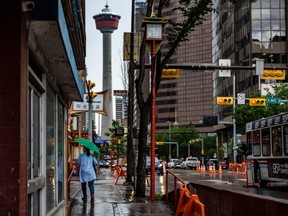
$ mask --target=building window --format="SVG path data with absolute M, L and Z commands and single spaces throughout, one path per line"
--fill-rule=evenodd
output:
M 64 197 L 64 159 L 65 127 L 64 120 L 65 118 L 64 107 L 51 87 L 48 84 L 47 88 L 46 107 L 46 150 L 47 154 L 46 159 L 46 184 L 47 188 L 46 195 L 46 211 L 48 212 L 55 208 L 59 203 L 63 201 Z
M 54 208 L 56 203 L 56 199 L 55 195 L 56 187 L 55 168 L 57 164 L 56 161 L 56 145 L 55 141 L 56 137 L 56 103 L 56 96 L 51 87 L 48 84 L 47 89 L 46 110 L 46 149 L 47 153 L 46 160 L 46 184 L 47 192 L 46 190 L 47 196 L 46 208 L 47 212 L 48 212 Z

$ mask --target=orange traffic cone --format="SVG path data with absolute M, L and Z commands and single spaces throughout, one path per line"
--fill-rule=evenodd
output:
M 206 170 L 205 165 L 202 165 L 202 172 L 206 172 Z
M 216 173 L 215 165 L 212 165 L 212 173 Z
M 210 163 L 208 172 L 211 173 L 212 171 L 212 165 Z
M 223 173 L 221 165 L 219 165 L 219 169 L 218 173 L 221 174 Z

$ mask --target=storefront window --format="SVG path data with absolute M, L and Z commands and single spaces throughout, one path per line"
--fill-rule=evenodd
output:
M 47 85 L 47 92 L 46 111 L 47 109 L 46 120 L 47 125 L 46 128 L 46 147 L 47 151 L 46 166 L 46 174 L 47 196 L 47 203 L 46 208 L 47 212 L 54 208 L 55 204 L 55 194 L 56 188 L 55 171 L 56 161 L 55 152 L 56 148 L 55 143 L 55 130 L 56 126 L 55 122 L 56 98 L 54 93 L 51 88 Z
M 64 116 L 63 107 L 59 101 L 58 104 L 58 110 L 57 108 L 58 116 L 58 171 L 57 169 L 58 175 L 58 203 L 59 203 L 63 200 L 64 190 L 64 184 L 63 186 L 64 180 Z

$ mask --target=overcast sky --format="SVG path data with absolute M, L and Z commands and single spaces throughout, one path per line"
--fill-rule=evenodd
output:
M 108 2 L 109 7 L 112 11 L 114 13 L 121 16 L 119 23 L 118 29 L 113 32 L 112 37 L 112 90 L 120 90 L 124 88 L 121 78 L 121 64 L 123 52 L 123 36 L 124 32 L 131 32 L 131 0 L 86 0 L 86 43 L 87 47 L 86 54 L 86 63 L 88 75 L 88 79 L 96 83 L 95 91 L 102 91 L 102 85 L 103 61 L 102 57 L 103 53 L 103 42 L 102 33 L 96 29 L 95 20 L 94 22 L 93 16 L 99 14 L 104 7 L 105 9 L 106 2 Z

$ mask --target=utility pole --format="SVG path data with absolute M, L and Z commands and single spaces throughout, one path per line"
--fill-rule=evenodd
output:
M 87 80 L 87 89 L 88 93 L 87 97 L 88 103 L 88 139 L 92 142 L 93 142 L 92 137 L 92 106 L 93 100 L 97 95 L 98 94 L 94 92 L 91 90 L 95 87 L 95 83 L 89 80 L 88 82 Z

